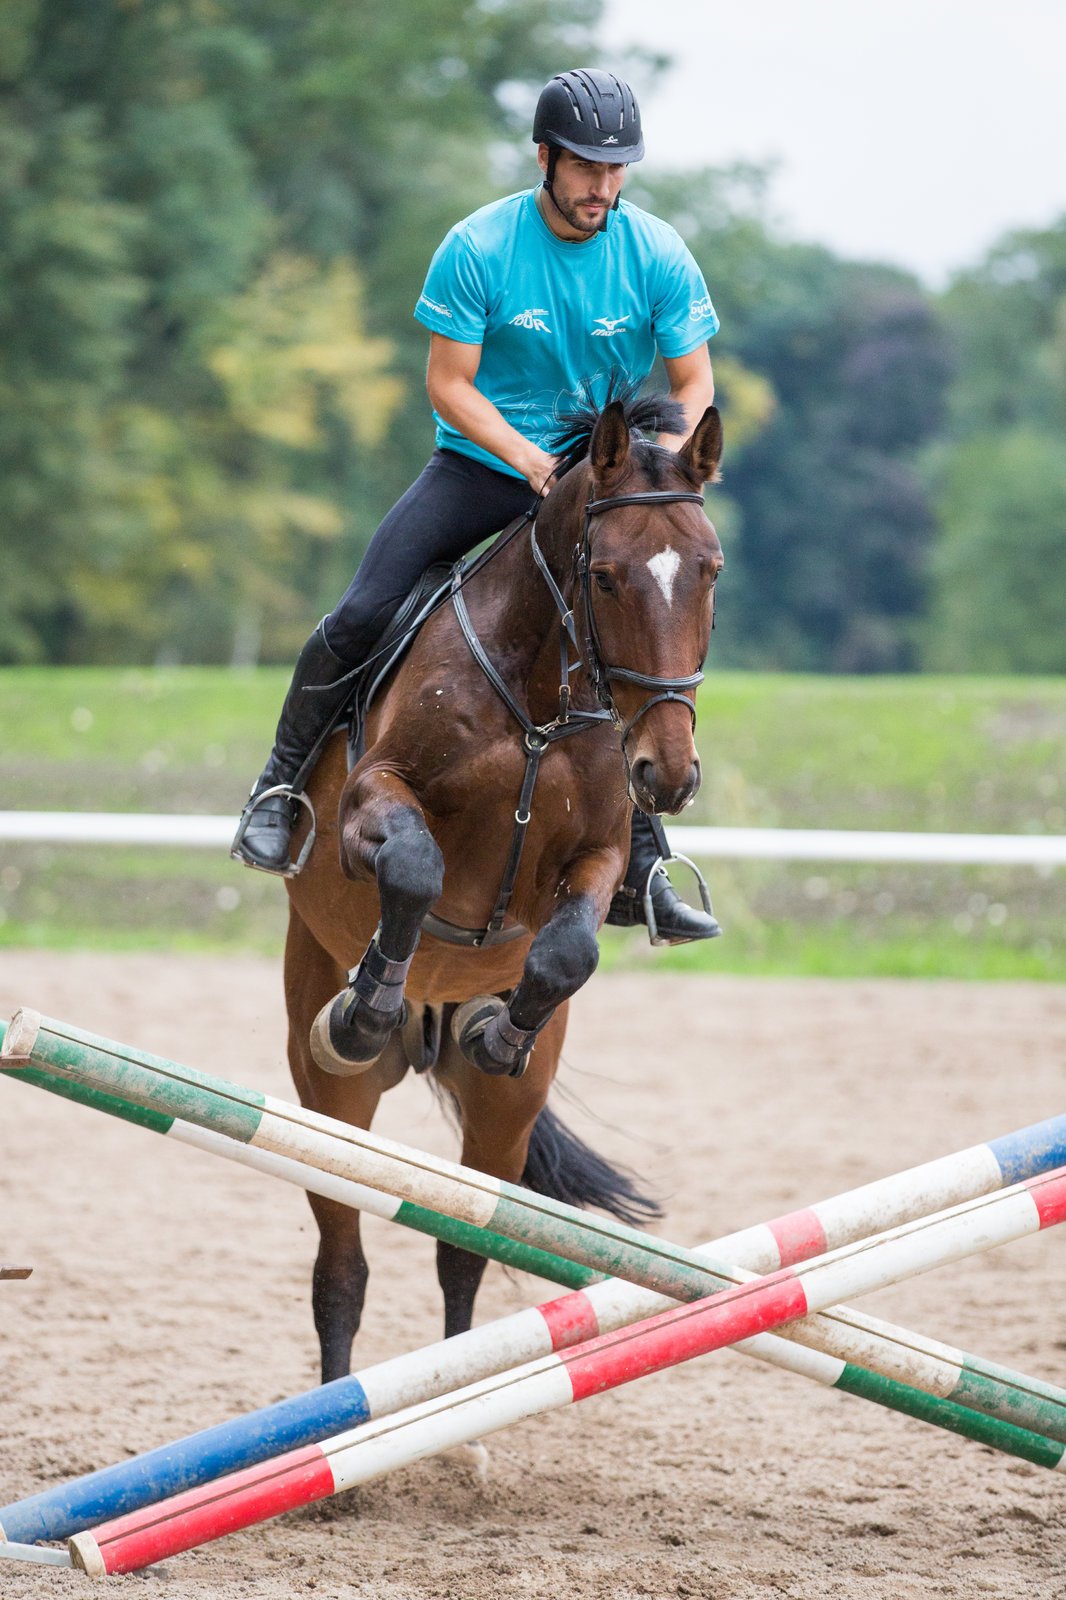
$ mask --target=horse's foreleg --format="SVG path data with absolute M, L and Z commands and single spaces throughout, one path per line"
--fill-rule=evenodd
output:
M 294 1082 L 301 1103 L 315 1111 L 369 1129 L 381 1093 L 404 1076 L 401 1052 L 395 1048 L 373 1071 L 356 1079 L 342 1079 L 319 1072 L 309 1052 L 310 1019 L 343 978 L 343 970 L 317 941 L 293 905 L 291 909 L 285 956 L 285 985 L 289 1024 L 288 1052 Z M 360 1237 L 360 1212 L 335 1200 L 309 1193 L 308 1197 L 321 1237 L 313 1273 L 312 1308 L 321 1351 L 322 1382 L 328 1382 L 349 1372 L 351 1345 L 360 1324 L 369 1272 Z
M 359 1212 L 336 1202 L 308 1194 L 320 1234 L 320 1244 L 314 1267 L 312 1283 L 312 1309 L 321 1352 L 321 1382 L 328 1383 L 349 1373 L 352 1343 L 360 1325 L 368 1279 L 368 1267 L 361 1245 Z
M 476 1294 L 487 1266 L 487 1259 L 444 1241 L 439 1241 L 436 1248 L 437 1275 L 444 1299 L 444 1337 L 449 1338 L 466 1331 L 471 1327 Z
M 376 1060 L 404 1016 L 403 993 L 409 968 L 418 944 L 423 916 L 442 894 L 444 860 L 412 790 L 393 773 L 375 772 L 361 782 L 356 803 L 349 807 L 341 829 L 341 864 L 348 877 L 359 877 L 369 870 L 377 879 L 381 913 L 379 929 L 356 966 L 350 971 L 348 987 L 321 1011 L 312 1029 L 312 1052 L 322 1070 L 345 1074 L 363 1071 Z
M 460 1158 L 463 1164 L 514 1184 L 523 1181 L 533 1129 L 545 1104 L 562 1047 L 567 1020 L 565 1003 L 558 1008 L 544 1027 L 531 1070 L 519 1081 L 488 1077 L 473 1069 L 449 1035 L 445 1043 L 438 1069 L 439 1080 L 456 1101 L 461 1117 L 463 1138 Z M 487 1265 L 486 1259 L 465 1249 L 442 1241 L 437 1246 L 437 1275 L 444 1298 L 445 1337 L 466 1331 L 471 1325 L 476 1294 Z
M 567 891 L 532 943 L 525 962 L 522 978 L 506 1004 L 490 999 L 470 1002 L 457 1013 L 455 1025 L 460 1047 L 468 1059 L 485 1073 L 518 1076 L 523 1072 L 538 1035 L 562 1001 L 573 995 L 591 977 L 599 958 L 597 931 L 602 922 L 615 878 L 614 856 L 605 867 L 605 856 L 596 855 L 571 868 L 567 875 Z

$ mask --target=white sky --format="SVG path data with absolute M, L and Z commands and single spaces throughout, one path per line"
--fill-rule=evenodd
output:
M 823 242 L 846 256 L 899 262 L 938 287 L 954 270 L 972 263 L 1007 228 L 1048 225 L 1066 211 L 1066 0 L 606 0 L 602 37 L 608 45 L 640 44 L 672 56 L 677 64 L 653 90 L 637 82 L 650 161 L 675 166 L 775 158 L 780 165 L 771 193 L 773 209 L 791 237 Z

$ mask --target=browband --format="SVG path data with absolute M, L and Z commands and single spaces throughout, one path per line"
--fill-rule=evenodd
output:
M 688 502 L 704 504 L 704 495 L 699 492 L 649 491 L 639 493 L 610 497 L 585 503 L 585 516 L 591 516 L 622 505 L 662 503 L 663 502 Z

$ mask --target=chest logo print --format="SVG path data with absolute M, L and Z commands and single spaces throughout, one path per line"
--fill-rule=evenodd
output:
M 521 312 L 510 320 L 510 325 L 545 332 L 552 332 L 542 318 L 548 314 L 546 308 L 534 308 Z
M 617 319 L 606 317 L 594 319 L 597 325 L 593 330 L 593 337 L 610 337 L 617 333 L 630 331 L 622 325 L 629 320 L 629 313 L 625 316 Z

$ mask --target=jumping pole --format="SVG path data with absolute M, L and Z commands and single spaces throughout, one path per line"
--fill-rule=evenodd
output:
M 495 1431 L 521 1419 L 565 1406 L 708 1352 L 737 1343 L 836 1304 L 843 1295 L 859 1296 L 1066 1220 L 1066 1168 L 890 1231 L 875 1241 L 868 1240 L 751 1281 L 613 1333 L 351 1431 L 159 1505 L 75 1536 L 69 1543 L 74 1564 L 94 1576 L 133 1571 L 211 1539 L 367 1481 L 400 1466 Z M 1060 1466 L 1065 1452 L 1060 1445 L 1043 1465 Z
M 416 1150 L 295 1105 L 41 1017 L 23 1010 L 11 1021 L 0 1056 L 2 1068 L 35 1065 L 96 1090 L 222 1132 L 237 1141 L 289 1157 L 541 1249 L 680 1301 L 690 1300 L 729 1285 L 729 1271 L 653 1235 Z M 785 1221 L 800 1232 L 816 1223 L 821 1236 L 800 1254 L 832 1248 L 831 1235 L 820 1219 L 799 1212 Z M 998 1188 L 1004 1179 L 990 1150 L 989 1167 L 977 1192 Z M 781 1261 L 781 1242 L 772 1232 L 763 1244 Z M 1062 1148 L 1060 1128 L 1054 1134 L 1055 1148 Z
M 384 1363 L 358 1378 L 349 1378 L 156 1451 L 5 1508 L 0 1515 L 9 1535 L 28 1539 L 55 1538 L 274 1454 L 450 1388 L 661 1310 L 670 1301 L 614 1281 L 447 1341 L 445 1345 Z M 949 1406 L 938 1418 L 909 1385 L 1052 1437 L 1063 1434 L 1063 1394 L 1004 1368 L 993 1368 L 962 1352 L 850 1312 L 845 1320 L 834 1314 L 833 1342 L 806 1324 L 790 1332 L 831 1356 L 817 1368 L 776 1338 L 746 1352 L 961 1432 L 968 1431 Z M 733 1261 L 799 1256 L 826 1236 L 856 1237 L 867 1231 L 871 1217 L 894 1221 L 938 1195 L 977 1185 L 987 1189 L 1020 1171 L 1059 1158 L 1066 1118 L 1058 1118 L 863 1187 L 703 1248 Z M 13 1074 L 161 1131 L 178 1127 L 122 1101 L 31 1069 Z M 299 1183 L 309 1170 L 289 1161 L 283 1175 Z M 567 1263 L 544 1256 L 559 1277 Z M 224 1136 L 212 1136 L 223 1145 L 245 1151 Z M 878 1368 L 880 1377 L 858 1371 L 860 1365 Z

